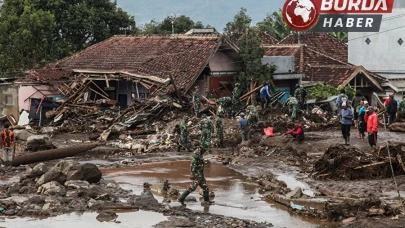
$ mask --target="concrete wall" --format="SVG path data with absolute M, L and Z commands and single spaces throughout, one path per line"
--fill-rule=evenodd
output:
M 262 60 L 262 63 L 266 64 L 275 65 L 277 68 L 275 72 L 273 73 L 290 73 L 295 72 L 295 58 L 292 56 L 264 56 Z
M 392 14 L 383 15 L 383 19 L 379 34 L 371 33 L 349 33 L 349 57 L 348 55 L 349 62 L 355 65 L 362 65 L 367 69 L 379 73 L 383 76 L 390 77 L 399 77 L 397 76 L 405 77 L 405 30 L 404 24 L 405 18 L 403 14 L 405 14 L 405 8 L 398 8 L 393 10 Z M 395 1 L 397 6 L 405 5 L 405 1 L 399 1 Z M 404 43 L 401 45 L 397 44 L 400 37 Z M 365 42 L 368 37 L 371 41 L 369 45 Z M 396 72 L 402 73 L 403 76 L 392 74 Z M 398 28 L 402 26 L 404 28 Z
M 0 116 L 10 115 L 12 116 L 18 121 L 19 116 L 18 101 L 18 87 L 13 85 L 0 85 Z
M 48 96 L 49 97 L 51 97 L 57 92 L 53 89 L 58 87 L 57 86 L 56 84 L 54 87 L 46 85 L 42 85 L 40 86 L 29 86 L 19 86 L 18 91 L 18 102 L 19 110 L 29 110 L 31 103 L 30 105 L 31 98 L 36 98 L 40 99 L 44 97 L 43 95 L 44 94 Z M 42 94 L 35 89 L 36 88 L 39 90 L 41 90 Z
M 117 84 L 117 95 L 116 99 L 118 100 L 118 96 L 121 94 L 127 95 L 127 105 L 131 104 L 132 102 L 132 93 L 134 93 L 136 98 L 138 95 L 139 92 L 139 94 L 140 98 L 143 94 L 145 97 L 146 98 L 150 92 L 145 87 L 138 83 L 132 81 L 126 80 L 119 80 Z

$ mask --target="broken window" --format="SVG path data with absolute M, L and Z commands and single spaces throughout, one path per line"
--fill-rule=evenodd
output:
M 12 95 L 6 95 L 6 105 L 13 105 L 13 99 Z

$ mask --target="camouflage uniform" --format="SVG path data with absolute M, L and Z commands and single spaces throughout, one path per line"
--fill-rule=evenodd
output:
M 188 118 L 186 117 L 180 125 L 180 133 L 181 131 L 180 138 L 181 146 L 185 148 L 186 150 L 190 151 L 191 149 L 191 145 L 189 139 L 189 135 L 187 123 Z
M 401 112 L 405 112 L 405 100 L 402 100 L 399 104 L 399 111 Z
M 206 192 L 208 195 L 209 190 L 204 176 L 204 161 L 202 153 L 198 150 L 193 153 L 192 157 L 191 166 L 191 176 L 193 181 L 189 188 L 188 187 L 189 192 L 194 192 L 199 185 L 202 188 L 204 193 Z
M 256 126 L 258 122 L 258 113 L 257 109 L 254 105 L 250 105 L 247 107 L 248 113 L 248 120 L 250 124 Z
M 181 147 L 180 139 L 181 133 L 180 125 L 176 125 L 176 126 L 173 131 L 174 139 L 175 142 L 177 147 L 177 150 L 180 151 Z
M 293 120 L 296 119 L 296 113 L 297 109 L 298 101 L 295 97 L 289 97 L 286 102 L 286 103 L 289 107 L 289 112 L 291 113 L 291 117 Z
M 200 123 L 201 136 L 200 137 L 200 144 L 204 145 L 208 145 L 208 149 L 209 149 L 211 144 L 212 134 L 214 131 L 211 121 L 204 115 L 204 116 Z
M 241 93 L 241 91 L 239 87 L 239 83 L 236 83 L 232 93 L 232 111 L 231 109 L 232 116 L 234 116 L 241 111 L 242 107 L 242 105 L 240 101 Z
M 217 117 L 215 121 L 216 135 L 217 135 L 219 147 L 223 147 L 223 137 L 224 139 L 223 132 L 223 125 L 222 121 L 220 117 Z
M 200 100 L 200 96 L 199 92 L 194 92 L 193 95 L 193 101 L 194 109 L 196 116 L 198 116 L 200 109 L 201 104 Z
M 221 107 L 221 112 L 217 114 L 221 116 L 231 117 L 232 115 L 232 99 L 229 97 L 223 97 L 216 100 L 217 105 L 218 103 Z
M 304 102 L 305 98 L 304 96 L 305 92 L 305 89 L 300 87 L 295 90 L 294 96 L 297 100 L 298 104 L 298 107 L 301 109 L 303 109 L 303 107 L 305 100 Z

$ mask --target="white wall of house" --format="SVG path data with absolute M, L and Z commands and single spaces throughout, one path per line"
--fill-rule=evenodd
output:
M 404 25 L 405 19 L 405 1 L 401 1 L 395 0 L 395 7 L 392 14 L 383 15 L 383 19 L 379 33 L 364 33 L 366 32 L 357 33 L 353 32 L 349 34 L 349 54 L 348 58 L 349 62 L 355 65 L 361 65 L 370 70 L 388 78 L 394 78 L 405 77 L 405 29 Z M 398 42 L 401 38 L 403 42 L 401 46 Z M 366 43 L 367 37 L 370 41 L 369 45 Z

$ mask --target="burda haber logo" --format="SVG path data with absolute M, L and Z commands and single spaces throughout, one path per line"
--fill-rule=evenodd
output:
M 313 32 L 377 32 L 379 31 L 382 19 L 382 14 L 392 13 L 394 2 L 394 0 L 287 0 L 284 5 L 283 10 L 283 17 L 288 26 L 295 30 L 301 31 L 305 31 L 309 30 Z

